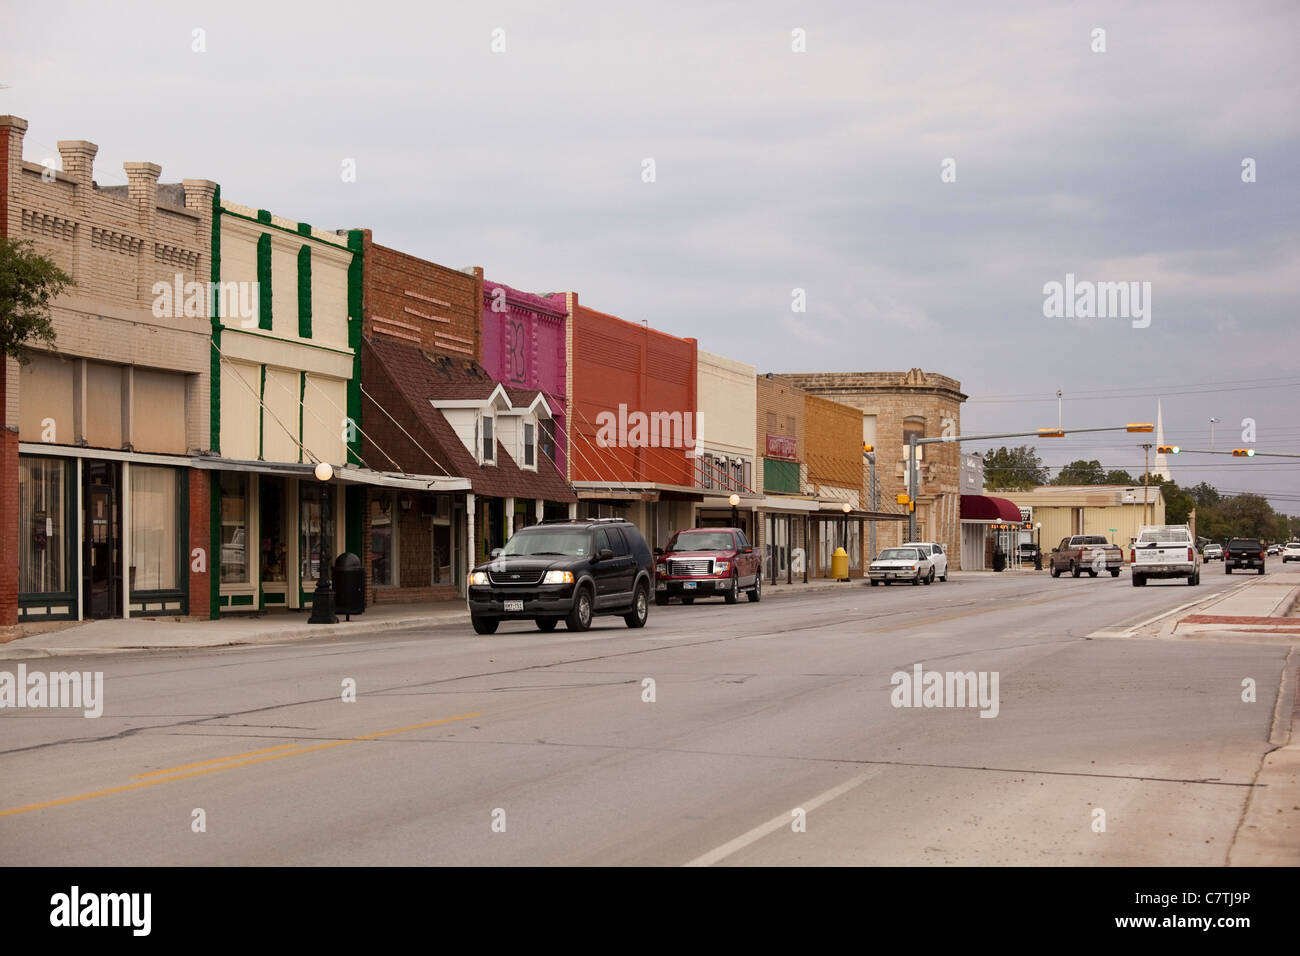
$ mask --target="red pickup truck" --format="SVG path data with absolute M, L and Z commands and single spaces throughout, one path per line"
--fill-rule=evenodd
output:
M 762 580 L 762 560 L 740 528 L 697 528 L 676 532 L 665 549 L 655 549 L 655 603 L 660 606 L 668 604 L 671 598 L 679 596 L 684 604 L 691 604 L 696 597 L 722 596 L 727 603 L 735 603 L 743 590 L 750 602 L 761 600 Z

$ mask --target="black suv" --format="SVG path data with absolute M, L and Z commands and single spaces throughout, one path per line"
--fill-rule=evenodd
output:
M 597 614 L 621 614 L 629 627 L 640 628 L 646 624 L 654 580 L 653 557 L 637 527 L 624 519 L 593 519 L 572 521 L 549 521 L 522 529 L 510 538 L 504 549 L 494 549 L 492 560 L 473 569 L 468 583 L 468 604 L 474 629 L 479 634 L 493 634 L 502 620 L 533 620 L 540 631 L 552 631 L 562 618 L 570 631 L 586 631 Z

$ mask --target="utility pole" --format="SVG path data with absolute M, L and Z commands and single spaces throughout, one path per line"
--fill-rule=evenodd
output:
M 876 480 L 876 462 L 874 450 L 865 453 L 869 469 L 869 494 L 870 510 L 874 513 L 879 510 L 878 491 Z M 870 560 L 874 560 L 877 553 L 876 546 L 876 524 L 874 517 L 869 523 L 869 546 Z
M 1058 399 L 1058 429 L 1063 428 L 1062 407 L 1062 399 L 1063 391 L 1058 389 L 1056 394 Z
M 1143 447 L 1145 456 L 1144 487 L 1144 500 L 1143 523 L 1147 525 L 1151 524 L 1148 515 L 1148 491 L 1150 472 L 1149 466 L 1150 462 L 1150 450 L 1154 447 L 1152 443 L 1145 443 L 1140 447 Z
M 916 541 L 916 518 L 915 509 L 918 490 L 917 455 L 917 433 L 913 431 L 908 434 L 909 442 L 909 484 L 908 488 L 909 504 L 909 511 L 908 524 L 909 534 L 908 541 Z

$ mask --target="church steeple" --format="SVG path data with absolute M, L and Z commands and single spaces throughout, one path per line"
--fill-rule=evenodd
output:
M 1166 481 L 1173 481 L 1168 466 L 1167 456 L 1157 452 L 1151 472 L 1153 478 L 1158 477 Z M 1165 446 L 1162 416 L 1162 406 L 1158 399 L 1157 408 L 1156 437 L 1156 447 Z

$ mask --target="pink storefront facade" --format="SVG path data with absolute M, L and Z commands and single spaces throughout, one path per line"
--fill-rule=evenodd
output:
M 566 334 L 568 311 L 566 295 L 562 293 L 540 296 L 518 290 L 501 283 L 485 279 L 483 285 L 482 364 L 492 376 L 508 387 L 542 390 L 554 413 L 553 421 L 547 422 L 539 444 L 543 454 L 551 458 L 562 476 L 569 478 L 566 451 L 567 421 L 565 417 L 567 402 Z

